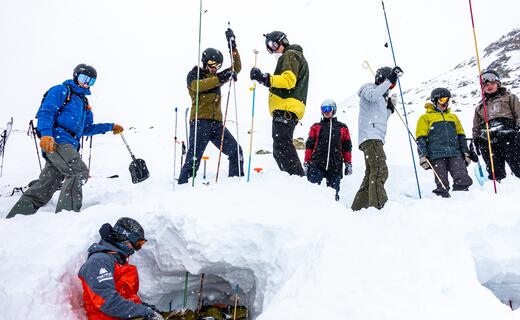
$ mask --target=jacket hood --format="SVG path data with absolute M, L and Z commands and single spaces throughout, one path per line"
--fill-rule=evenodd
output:
M 284 52 L 285 52 L 289 50 L 293 50 L 298 51 L 303 53 L 303 50 L 301 46 L 296 44 L 292 44 L 285 47 Z
M 82 95 L 90 95 L 91 93 L 90 89 L 83 88 L 79 86 L 71 79 L 64 81 L 63 84 L 66 85 L 70 86 L 72 91 L 75 93 Z
M 428 114 L 429 113 L 435 112 L 442 113 L 449 113 L 451 112 L 451 108 L 449 107 L 444 111 L 442 111 L 436 108 L 431 102 L 427 102 L 424 106 Z
M 88 250 L 88 255 L 89 257 L 93 254 L 101 252 L 106 252 L 110 251 L 115 252 L 119 255 L 116 256 L 125 257 L 126 257 L 125 253 L 120 249 L 113 244 L 110 243 L 102 239 L 99 243 L 95 243 L 90 246 Z
M 361 97 L 361 94 L 364 89 L 365 91 L 365 88 L 370 87 L 376 87 L 378 86 L 372 83 L 367 83 L 362 86 L 361 87 L 358 91 L 358 96 Z
M 494 94 L 484 94 L 486 100 L 496 97 L 503 96 L 510 93 L 508 89 L 504 87 L 500 87 Z M 482 100 L 481 99 L 480 104 L 482 104 Z

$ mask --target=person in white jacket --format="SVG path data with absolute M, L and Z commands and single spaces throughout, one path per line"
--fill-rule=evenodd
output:
M 388 177 L 388 169 L 386 163 L 386 156 L 383 148 L 387 127 L 387 123 L 390 116 L 395 110 L 395 103 L 388 95 L 390 90 L 395 87 L 397 80 L 403 73 L 402 69 L 396 66 L 395 68 L 385 67 L 378 69 L 375 75 L 375 84 L 369 83 L 362 86 L 359 91 L 360 103 L 358 123 L 358 136 L 359 148 L 364 154 L 366 170 L 364 178 L 359 189 L 354 198 L 351 208 L 355 211 L 370 207 L 382 209 L 388 199 L 384 187 L 384 185 Z

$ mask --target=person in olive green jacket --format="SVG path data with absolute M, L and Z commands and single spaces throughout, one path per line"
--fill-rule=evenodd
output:
M 255 67 L 251 69 L 250 78 L 257 81 L 269 88 L 269 109 L 273 119 L 272 126 L 273 148 L 273 155 L 280 169 L 292 175 L 304 176 L 304 170 L 293 143 L 294 130 L 298 122 L 304 115 L 308 89 L 309 73 L 308 65 L 300 45 L 290 44 L 285 33 L 278 31 L 274 31 L 264 35 L 266 39 L 266 46 L 269 53 L 280 55 L 273 75 L 266 73 Z
M 453 191 L 468 191 L 468 187 L 472 185 L 472 180 L 468 174 L 467 167 L 471 162 L 470 156 L 464 131 L 460 121 L 456 115 L 448 107 L 451 96 L 450 90 L 443 88 L 437 88 L 432 91 L 430 96 L 431 102 L 425 104 L 426 113 L 419 118 L 417 124 L 416 132 L 418 151 L 420 158 L 420 164 L 423 169 L 428 170 L 432 165 L 436 173 L 435 182 L 437 187 L 432 192 L 437 195 L 443 197 L 450 197 L 448 192 L 450 188 L 448 178 L 448 173 L 450 173 L 453 179 Z M 440 178 L 442 182 L 437 179 Z
M 232 30 L 228 29 L 226 33 L 229 48 L 233 56 L 233 66 L 217 73 L 223 62 L 223 55 L 218 49 L 208 48 L 202 54 L 202 68 L 195 66 L 187 75 L 187 86 L 192 102 L 190 121 L 190 130 L 189 145 L 185 162 L 181 170 L 178 180 L 179 184 L 187 183 L 193 172 L 194 153 L 196 157 L 195 171 L 196 173 L 200 165 L 200 161 L 207 145 L 210 141 L 220 150 L 222 133 L 224 130 L 224 137 L 222 145 L 222 152 L 229 157 L 229 176 L 243 176 L 243 161 L 242 150 L 223 122 L 223 117 L 221 109 L 221 87 L 232 79 L 236 82 L 237 76 L 241 69 L 241 60 L 236 45 L 235 36 Z M 195 122 L 197 122 L 197 145 L 195 149 Z M 198 109 L 197 106 L 197 90 L 198 92 Z

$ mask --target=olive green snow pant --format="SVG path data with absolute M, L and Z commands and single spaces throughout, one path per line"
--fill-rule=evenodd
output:
M 355 211 L 370 207 L 374 207 L 381 210 L 388 199 L 384 186 L 384 185 L 388 177 L 388 168 L 386 164 L 386 156 L 383 147 L 382 140 L 368 140 L 362 143 L 359 148 L 363 151 L 365 159 L 365 175 L 359 190 L 356 194 L 351 208 Z
M 46 163 L 37 181 L 29 187 L 13 207 L 6 218 L 11 218 L 18 214 L 28 215 L 33 214 L 41 207 L 48 203 L 55 192 L 61 188 L 60 194 L 56 208 L 56 213 L 63 210 L 74 211 L 80 211 L 82 204 L 82 186 L 88 177 L 89 170 L 72 144 L 59 144 L 57 148 L 56 152 L 46 154 L 47 158 Z

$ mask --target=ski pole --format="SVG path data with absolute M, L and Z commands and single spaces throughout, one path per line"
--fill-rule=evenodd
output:
M 177 129 L 178 113 L 178 109 L 179 108 L 175 107 L 175 112 L 174 131 L 174 152 L 173 171 L 173 190 L 175 190 L 175 186 L 176 170 L 176 162 L 177 156 L 176 158 L 177 150 Z
M 364 69 L 368 69 L 372 74 L 373 75 L 375 76 L 375 73 L 371 67 L 368 61 L 365 60 L 362 64 L 362 65 Z
M 29 128 L 27 134 L 28 136 L 32 136 L 34 140 L 35 147 L 38 161 L 39 165 L 40 171 L 42 171 L 42 166 L 40 157 L 40 153 L 37 142 L 36 138 L 37 136 L 36 130 L 33 124 L 33 120 L 30 120 L 29 124 Z
M 189 108 L 186 108 L 185 113 L 185 140 L 186 142 L 190 141 L 187 139 L 189 138 L 188 135 L 188 118 Z
M 198 301 L 197 306 L 197 313 L 199 312 L 202 307 L 202 303 L 203 288 L 204 278 L 205 274 L 203 273 L 202 272 L 201 277 L 199 293 Z
M 235 289 L 235 300 L 234 305 L 233 320 L 236 320 L 236 315 L 238 302 L 239 286 L 240 285 L 236 284 Z
M 394 63 L 394 66 L 397 66 L 393 43 L 391 37 L 389 25 L 385 7 L 384 0 L 381 0 L 386 26 L 390 44 L 393 59 Z M 422 198 L 421 193 L 418 176 L 414 155 L 413 150 L 412 143 L 409 135 L 409 143 L 412 160 L 416 181 L 419 198 Z M 397 81 L 399 88 L 401 99 L 402 104 L 405 117 L 405 126 L 409 129 L 408 123 L 407 114 L 405 106 L 403 93 L 402 88 L 399 77 L 398 76 Z
M 489 158 L 490 156 L 491 171 L 493 180 L 494 190 L 495 194 L 497 194 L 497 189 L 495 173 L 494 168 L 494 162 L 492 149 L 490 135 L 488 118 L 487 105 L 486 101 L 485 96 L 484 88 L 481 75 L 481 67 L 479 54 L 476 33 L 474 22 L 474 17 L 472 9 L 472 2 L 473 1 L 469 0 L 469 6 L 472 26 L 475 48 L 477 61 L 477 65 L 482 98 L 484 111 L 483 110 L 486 127 L 486 131 L 488 144 Z
M 189 274 L 187 270 L 185 273 L 185 281 L 184 292 L 183 309 L 185 310 L 187 306 L 188 294 L 188 280 Z
M 197 157 L 196 158 L 197 150 L 197 142 L 198 120 L 199 99 L 200 93 L 200 71 L 201 49 L 201 38 L 202 16 L 202 0 L 200 0 L 199 9 L 199 19 L 198 42 L 198 54 L 197 71 L 196 94 L 195 112 L 194 127 L 193 154 L 192 177 L 192 187 L 196 186 L 195 185 L 195 176 Z
M 238 109 L 237 103 L 236 88 L 236 83 L 237 82 L 233 81 L 233 94 L 235 113 L 236 131 L 237 153 L 237 166 L 239 173 L 239 178 L 243 176 L 244 174 L 243 169 L 241 165 L 240 144 L 239 133 Z M 233 69 L 234 67 L 234 59 L 232 54 L 230 50 L 230 55 L 232 66 Z M 231 47 L 231 40 L 229 46 Z M 229 23 L 228 21 L 228 25 L 229 27 Z
M 90 174 L 91 163 L 92 149 L 93 140 L 92 142 L 92 139 L 93 137 L 91 136 L 87 139 L 89 139 L 89 153 L 88 166 L 88 170 Z
M 251 181 L 250 180 L 250 172 L 251 166 L 252 150 L 253 140 L 254 120 L 255 99 L 256 93 L 256 81 L 253 81 L 253 85 L 252 89 L 253 93 L 252 98 L 252 107 L 251 126 L 250 135 L 249 152 L 248 167 L 247 178 L 247 182 Z M 253 51 L 255 56 L 254 61 L 254 67 L 256 67 L 257 63 L 257 56 L 259 52 L 256 49 Z
M 3 130 L 1 137 L 2 139 L 2 152 L 1 156 L 2 156 L 1 160 L 0 169 L 0 177 L 2 176 L 3 172 L 3 166 L 4 160 L 5 148 L 7 137 L 7 129 Z

